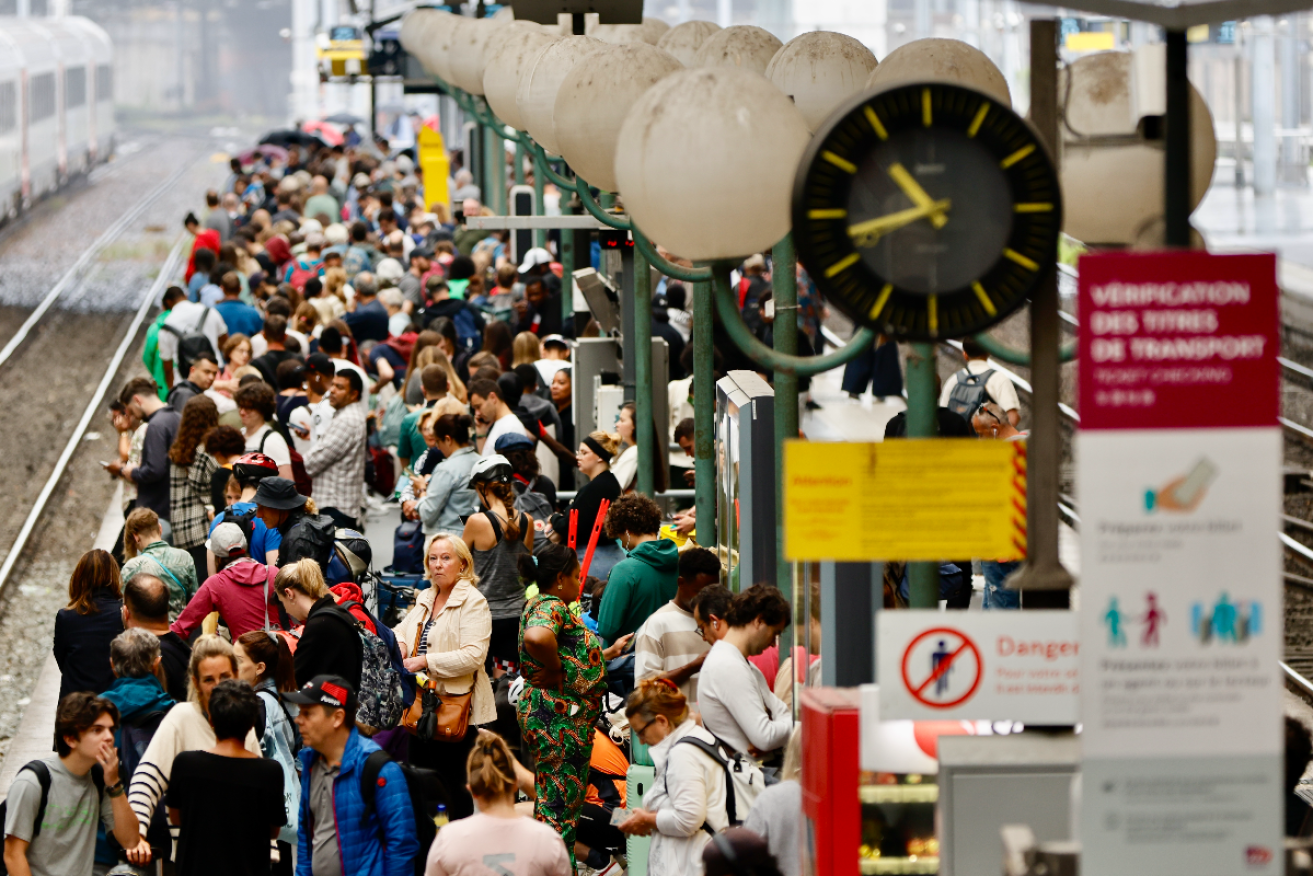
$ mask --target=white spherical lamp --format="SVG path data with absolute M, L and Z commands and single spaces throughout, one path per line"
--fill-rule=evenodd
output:
M 666 249 L 683 257 L 700 260 L 737 258 L 767 249 L 790 231 L 790 204 L 795 170 L 810 138 L 806 123 L 793 103 L 760 74 L 735 67 L 704 67 L 675 72 L 656 83 L 634 104 L 620 130 L 616 153 L 616 177 L 625 205 L 639 228 Z
M 645 42 L 637 42 L 592 53 L 575 65 L 564 78 L 558 91 L 554 111 L 554 131 L 562 156 L 588 183 L 609 191 L 617 191 L 618 185 L 615 176 L 615 152 L 620 129 L 629 111 L 645 92 L 661 79 L 685 68 L 673 56 Z
M 716 23 L 708 21 L 695 20 L 681 23 L 663 33 L 656 43 L 657 47 L 667 52 L 678 59 L 686 67 L 694 67 L 698 50 L 707 38 L 721 29 Z
M 430 73 L 438 72 L 432 65 L 432 50 L 436 43 L 440 31 L 451 26 L 456 16 L 444 11 L 429 9 L 418 9 L 406 16 L 399 33 L 399 39 L 404 49 L 419 60 L 422 66 Z
M 511 27 L 502 39 L 494 46 L 490 44 L 489 58 L 484 70 L 483 91 L 485 98 L 495 115 L 505 123 L 520 130 L 525 127 L 517 105 L 517 93 L 521 76 L 539 50 L 560 37 L 554 37 L 538 30 L 520 29 L 517 23 Z
M 1005 76 L 994 63 L 980 50 L 962 41 L 944 38 L 927 38 L 910 42 L 894 50 L 874 69 L 866 83 L 867 88 L 886 88 L 907 83 L 931 81 L 949 82 L 972 88 L 992 96 L 1002 104 L 1011 107 L 1010 93 Z
M 445 26 L 435 28 L 431 34 L 431 42 L 427 50 L 428 62 L 425 66 L 445 82 L 455 84 L 453 78 L 452 60 L 453 48 L 463 30 L 474 21 L 459 15 L 452 15 L 450 20 L 445 22 Z
M 486 50 L 492 39 L 504 37 L 508 31 L 504 28 L 509 22 L 487 18 L 471 20 L 452 41 L 449 64 L 453 83 L 470 94 L 483 95 L 483 74 L 486 63 Z
M 765 74 L 785 95 L 791 97 L 806 121 L 810 130 L 814 132 L 833 111 L 850 96 L 864 89 L 868 77 L 877 64 L 875 55 L 859 41 L 847 35 L 823 31 L 801 34 L 783 46 L 772 59 Z
M 517 96 L 517 105 L 523 126 L 543 148 L 554 154 L 559 154 L 559 145 L 556 139 L 553 119 L 556 97 L 561 84 L 574 65 L 592 53 L 606 48 L 606 44 L 587 36 L 569 36 L 552 42 L 538 50 L 521 76 Z
M 750 25 L 736 25 L 721 30 L 708 37 L 698 49 L 694 66 L 731 66 L 764 74 L 771 60 L 783 45 L 779 39 L 765 29 Z
M 656 45 L 662 36 L 670 30 L 671 26 L 662 19 L 644 16 L 642 20 L 642 26 L 644 33 L 644 41 L 652 45 Z

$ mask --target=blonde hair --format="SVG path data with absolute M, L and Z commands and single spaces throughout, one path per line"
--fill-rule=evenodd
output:
M 437 419 L 445 415 L 468 415 L 468 408 L 466 404 L 455 399 L 450 393 L 436 402 L 432 407 L 423 410 L 419 419 L 419 425 L 421 429 L 436 424 Z
M 469 789 L 473 796 L 485 799 L 506 797 L 515 793 L 517 784 L 511 751 L 503 738 L 497 734 L 480 732 L 468 757 L 466 765 Z
M 291 589 L 316 600 L 323 598 L 329 592 L 322 572 L 317 562 L 309 558 L 304 558 L 279 570 L 275 579 L 275 588 L 278 593 Z
M 513 341 L 513 358 L 512 367 L 517 367 L 523 364 L 532 364 L 543 358 L 541 341 L 538 336 L 527 330 L 516 335 Z
M 666 717 L 673 729 L 687 720 L 689 712 L 686 697 L 671 680 L 660 678 L 650 678 L 640 681 L 627 700 L 625 712 L 627 719 L 639 713 L 647 721 L 654 720 L 657 715 Z
M 600 431 L 596 431 L 589 434 L 589 437 L 596 441 L 606 450 L 611 453 L 613 459 L 619 453 L 621 445 L 621 439 L 618 434 L 608 433 Z
M 240 381 L 243 377 L 252 374 L 259 376 L 263 379 L 262 373 L 255 366 L 249 364 L 234 370 L 232 378 Z
M 229 642 L 216 635 L 201 635 L 193 644 L 188 669 L 188 701 L 199 704 L 198 676 L 201 662 L 207 659 L 218 657 L 225 657 L 229 660 L 233 676 L 237 676 L 237 660 L 234 648 Z
M 127 517 L 124 524 L 123 549 L 125 560 L 132 559 L 140 553 L 136 538 L 139 535 L 158 530 L 162 532 L 158 515 L 152 509 L 140 507 L 133 510 Z
M 323 290 L 337 298 L 343 305 L 347 304 L 344 288 L 348 278 L 344 268 L 332 268 L 325 271 L 323 279 Z
M 428 559 L 433 544 L 439 540 L 447 540 L 451 546 L 452 550 L 461 561 L 463 569 L 457 580 L 466 580 L 473 586 L 477 586 L 479 578 L 475 572 L 472 554 L 468 546 L 460 536 L 446 532 L 439 532 L 428 537 L 425 542 L 423 558 L 424 572 L 424 580 L 432 580 Z

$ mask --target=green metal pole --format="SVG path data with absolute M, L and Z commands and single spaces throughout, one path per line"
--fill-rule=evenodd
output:
M 693 285 L 694 396 L 695 448 L 696 532 L 698 545 L 715 550 L 716 545 L 716 496 L 714 358 L 712 285 L 710 281 L 699 281 Z
M 545 215 L 543 202 L 545 181 L 545 174 L 539 169 L 535 169 L 534 178 L 535 215 Z M 545 229 L 534 229 L 534 247 L 545 247 L 546 233 Z
M 657 457 L 654 446 L 652 372 L 652 336 L 651 273 L 647 260 L 636 251 L 633 260 L 634 282 L 634 295 L 632 305 L 634 311 L 632 351 L 635 363 L 635 435 L 638 451 L 636 491 L 652 497 L 655 492 L 654 461 Z
M 907 414 L 907 433 L 909 438 L 931 438 L 937 435 L 936 361 L 934 344 L 917 343 L 912 345 L 907 364 L 908 409 Z M 933 562 L 909 563 L 909 604 L 911 608 L 937 608 L 939 591 L 938 564 Z
M 795 372 L 776 370 L 774 374 L 774 412 L 776 468 L 775 488 L 776 492 L 777 563 L 776 576 L 779 588 L 791 601 L 795 621 L 782 635 L 782 642 L 789 647 L 789 654 L 795 653 L 792 648 L 800 643 L 801 619 L 805 616 L 807 585 L 796 587 L 793 567 L 785 560 L 783 523 L 784 513 L 784 442 L 797 438 L 799 433 L 798 402 L 798 378 Z M 774 246 L 771 282 L 774 306 L 773 347 L 780 354 L 790 356 L 797 355 L 797 315 L 796 250 L 790 233 Z
M 587 257 L 576 244 L 576 231 L 571 229 L 560 229 L 561 257 L 563 270 L 561 298 L 562 316 L 562 325 L 568 329 L 573 324 L 573 272 L 587 265 L 581 263 L 581 257 Z M 563 190 L 561 204 L 562 214 L 571 215 L 578 213 L 580 209 L 577 197 L 571 192 L 568 201 Z
M 523 174 L 524 152 L 522 146 L 517 139 L 513 144 L 514 163 L 512 173 L 513 185 L 521 185 L 523 181 Z
M 483 126 L 489 179 L 492 190 L 489 204 L 497 215 L 505 215 L 509 214 L 507 197 L 505 152 L 502 140 L 490 126 Z

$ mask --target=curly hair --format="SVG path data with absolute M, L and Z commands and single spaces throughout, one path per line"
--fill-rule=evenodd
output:
M 192 465 L 195 461 L 197 450 L 202 444 L 209 432 L 218 426 L 218 412 L 214 401 L 205 395 L 196 395 L 187 401 L 184 407 L 175 440 L 169 451 L 169 459 L 173 464 L 184 467 Z
M 661 510 L 654 500 L 642 494 L 633 493 L 619 498 L 611 505 L 606 518 L 605 533 L 607 538 L 618 539 L 626 532 L 638 535 L 658 535 L 661 524 Z
M 261 381 L 240 386 L 234 395 L 234 401 L 238 407 L 258 411 L 266 422 L 274 417 L 276 409 L 276 401 L 273 389 Z
M 204 440 L 205 451 L 212 456 L 220 455 L 227 456 L 241 456 L 245 451 L 245 439 L 239 430 L 230 426 L 218 426 L 207 434 Z
M 685 696 L 673 682 L 667 679 L 647 678 L 639 682 L 627 700 L 625 710 L 627 719 L 639 714 L 647 722 L 654 720 L 657 715 L 665 716 L 673 727 L 677 727 L 687 719 L 689 710 Z

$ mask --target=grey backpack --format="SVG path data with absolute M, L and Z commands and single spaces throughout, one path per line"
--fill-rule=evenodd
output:
M 946 406 L 966 419 L 969 423 L 981 404 L 990 400 L 987 390 L 987 383 L 995 371 L 991 369 L 979 374 L 972 374 L 965 368 L 957 372 L 955 385 L 950 393 Z

